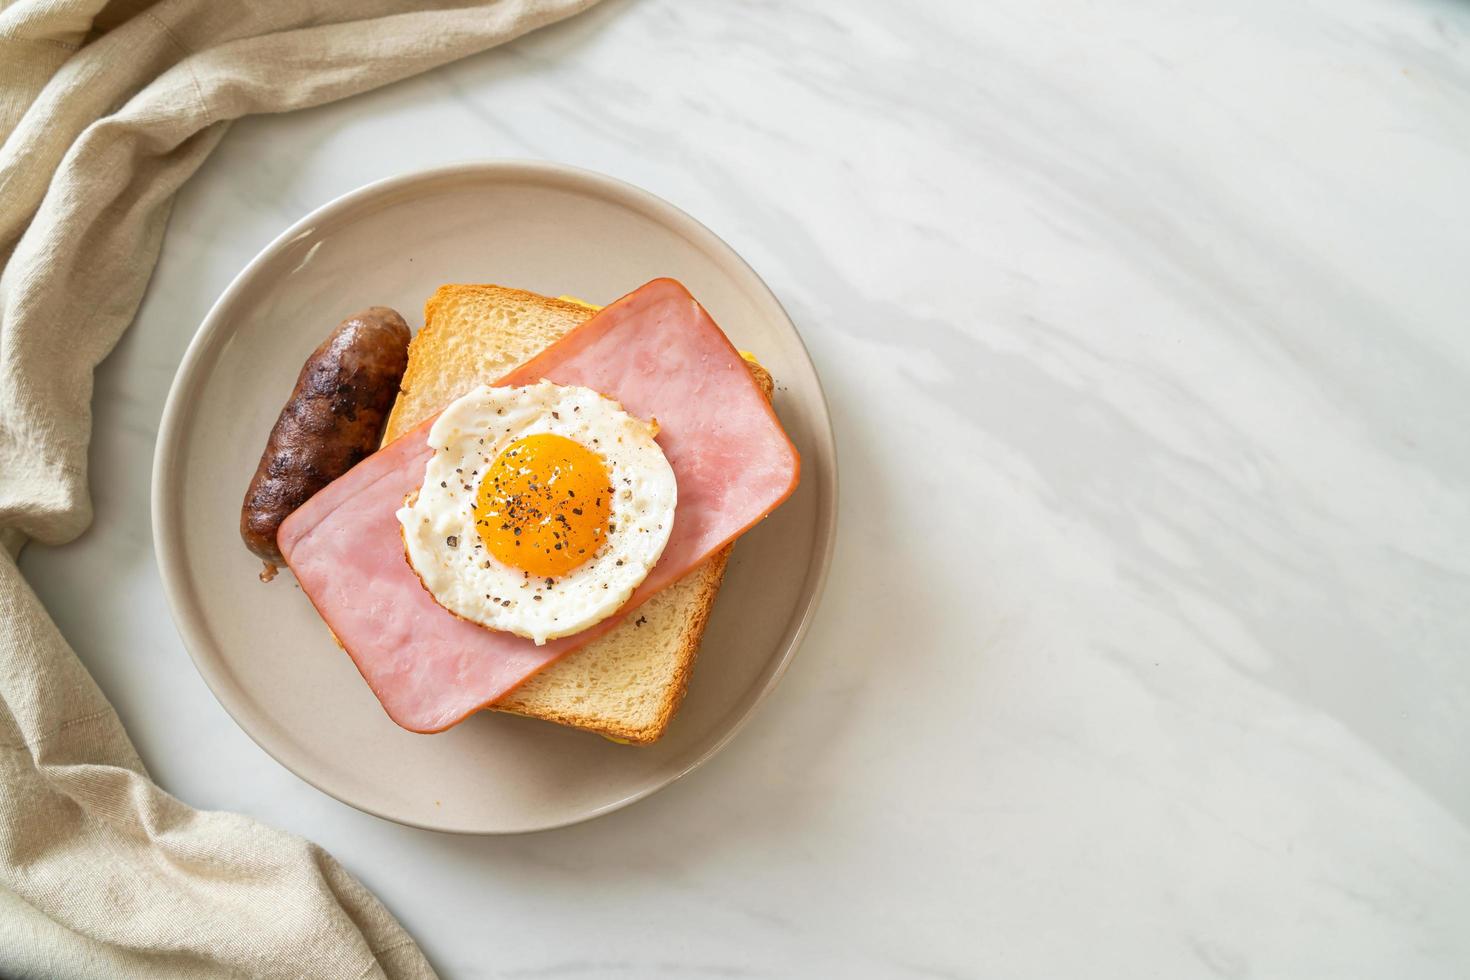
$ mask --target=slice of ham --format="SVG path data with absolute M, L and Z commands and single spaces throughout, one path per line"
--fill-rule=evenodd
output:
M 631 609 L 696 566 L 778 506 L 796 488 L 800 460 L 766 400 L 726 336 L 679 282 L 660 278 L 615 302 L 496 384 L 517 385 L 541 380 L 591 388 L 621 402 L 628 412 L 660 423 L 658 440 L 677 477 L 678 501 L 673 530 L 660 560 L 618 614 L 581 633 L 536 646 L 531 640 L 473 625 L 447 612 L 426 592 L 405 559 L 396 513 L 406 495 L 420 485 L 430 451 L 426 439 L 432 418 L 374 454 L 310 499 L 281 525 L 277 541 L 298 582 L 392 718 L 400 727 L 423 733 L 441 731 L 498 700 L 544 666 L 612 629 Z

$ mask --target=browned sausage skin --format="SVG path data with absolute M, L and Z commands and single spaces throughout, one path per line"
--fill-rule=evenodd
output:
M 277 531 L 286 517 L 313 495 L 377 449 L 383 426 L 394 402 L 406 367 L 410 330 L 398 312 L 385 307 L 372 307 L 344 320 L 305 362 L 292 394 L 275 423 L 245 497 L 241 517 L 241 535 L 250 551 L 273 565 L 284 562 L 276 542 Z

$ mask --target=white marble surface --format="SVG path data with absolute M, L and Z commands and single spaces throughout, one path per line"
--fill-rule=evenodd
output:
M 121 713 L 156 779 L 192 804 L 241 810 L 319 840 L 385 898 L 446 977 L 836 976 L 911 977 L 1462 977 L 1470 973 L 1470 128 L 1470 7 L 1448 2 L 1316 2 L 887 4 L 614 2 L 487 56 L 337 106 L 238 124 L 178 201 L 161 264 L 135 327 L 99 373 L 94 469 L 97 525 L 74 546 L 28 549 L 22 566 Z M 212 300 L 260 246 L 306 210 L 371 179 L 449 160 L 498 155 L 556 159 L 625 177 L 686 208 L 741 250 L 789 307 L 823 372 L 837 423 L 845 482 L 837 563 L 823 609 L 793 670 L 747 731 L 708 768 L 640 805 L 568 831 L 511 839 L 458 839 L 405 829 L 353 811 L 300 782 L 257 749 L 206 691 L 171 626 L 152 557 L 148 470 L 163 397 L 183 348 Z

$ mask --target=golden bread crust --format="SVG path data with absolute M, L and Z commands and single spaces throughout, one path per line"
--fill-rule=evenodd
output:
M 492 705 L 491 709 L 571 726 L 631 744 L 652 744 L 665 734 L 685 695 L 704 632 L 733 544 L 650 598 L 613 631 L 547 666 Z M 480 383 L 492 383 L 595 314 L 596 308 L 487 283 L 442 285 L 425 304 L 425 325 L 412 342 L 400 392 L 388 422 L 383 442 L 392 441 L 444 407 L 449 401 Z M 748 361 L 752 373 L 768 399 L 774 390 L 771 376 L 758 364 Z

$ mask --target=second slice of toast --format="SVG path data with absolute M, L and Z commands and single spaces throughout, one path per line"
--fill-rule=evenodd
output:
M 576 727 L 635 744 L 648 744 L 662 737 L 683 698 L 707 621 L 733 545 L 729 545 L 678 581 L 654 594 L 627 620 L 607 634 L 551 664 L 493 705 L 493 709 Z M 476 385 L 495 381 L 595 314 L 594 307 L 495 285 L 445 285 L 426 302 L 424 327 L 411 343 L 408 366 L 384 436 L 385 443 L 406 432 Z M 749 368 L 768 399 L 772 394 L 772 377 L 753 362 Z

